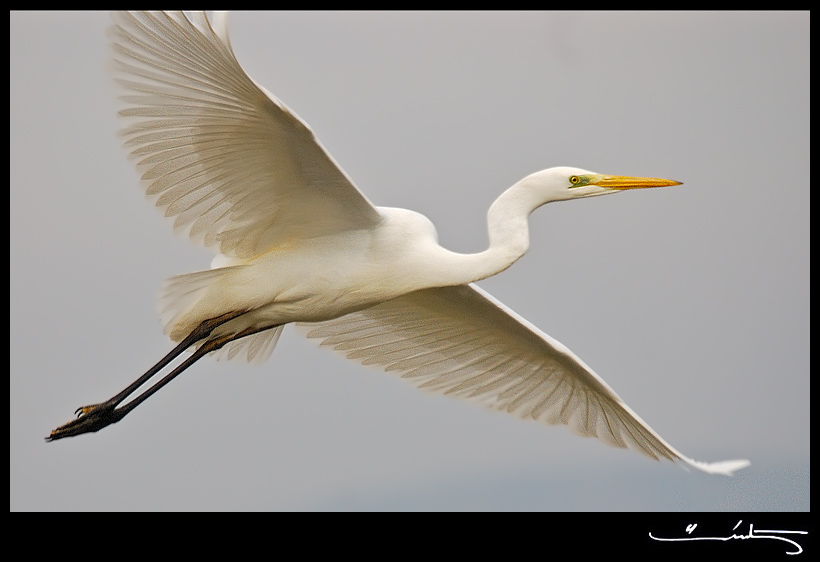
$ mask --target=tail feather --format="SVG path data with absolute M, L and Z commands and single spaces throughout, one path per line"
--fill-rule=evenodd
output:
M 199 301 L 204 298 L 213 282 L 226 273 L 231 268 L 221 268 L 190 273 L 172 277 L 168 279 L 163 283 L 158 300 L 157 307 L 165 334 L 170 336 L 172 340 L 179 341 L 187 335 L 196 326 L 187 326 L 179 324 L 184 316 L 191 312 Z
M 167 279 L 162 286 L 157 306 L 164 332 L 175 341 L 180 341 L 196 327 L 198 321 L 186 320 L 185 318 L 207 294 L 209 288 L 222 276 L 230 273 L 238 267 L 244 267 L 240 265 L 219 268 L 180 275 Z M 283 326 L 279 326 L 232 341 L 211 354 L 216 360 L 228 360 L 237 359 L 255 363 L 262 363 L 270 356 L 281 334 Z
M 260 332 L 230 342 L 220 349 L 209 354 L 217 360 L 226 360 L 243 359 L 250 363 L 260 364 L 266 361 L 271 354 L 277 343 L 284 327 L 285 326 L 282 325 Z

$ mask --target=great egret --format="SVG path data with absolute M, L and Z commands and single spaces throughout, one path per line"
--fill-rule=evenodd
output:
M 119 113 L 128 122 L 122 134 L 149 196 L 175 223 L 175 230 L 218 252 L 210 270 L 170 278 L 160 299 L 162 323 L 177 347 L 138 380 L 107 402 L 78 409 L 78 418 L 52 431 L 48 441 L 95 431 L 114 423 L 204 355 L 218 350 L 220 355 L 262 362 L 270 355 L 285 324 L 299 323 L 307 334 L 361 362 L 397 372 L 420 387 L 481 402 L 527 418 L 569 425 L 582 436 L 595 436 L 613 446 L 634 448 L 650 457 L 676 460 L 707 472 L 727 475 L 750 464 L 744 460 L 704 463 L 691 460 L 669 445 L 626 405 L 606 383 L 570 351 L 472 283 L 505 270 L 529 249 L 528 214 L 548 202 L 609 194 L 629 189 L 679 185 L 673 180 L 605 175 L 565 166 L 530 174 L 503 193 L 488 211 L 489 249 L 475 254 L 457 254 L 438 246 L 435 228 L 425 216 L 403 209 L 374 207 L 330 157 L 305 123 L 243 71 L 229 45 L 226 14 L 182 13 L 115 13 L 112 31 L 116 82 L 125 106 Z M 195 352 L 143 394 L 120 407 L 126 398 L 190 347 Z

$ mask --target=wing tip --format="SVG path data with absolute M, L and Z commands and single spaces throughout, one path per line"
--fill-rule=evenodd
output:
M 750 466 L 750 461 L 745 459 L 741 459 L 722 461 L 711 463 L 702 462 L 682 457 L 681 459 L 687 464 L 704 472 L 711 474 L 715 474 L 729 476 L 734 476 L 734 472 Z

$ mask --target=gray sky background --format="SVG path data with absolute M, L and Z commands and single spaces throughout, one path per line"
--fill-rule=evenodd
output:
M 108 58 L 106 13 L 10 13 L 10 329 L 10 510 L 700 510 L 809 510 L 809 186 L 809 13 L 390 13 L 235 13 L 230 23 L 233 46 L 247 71 L 309 123 L 331 154 L 375 204 L 410 208 L 425 214 L 438 226 L 441 244 L 459 251 L 480 251 L 486 244 L 485 210 L 504 189 L 532 171 L 566 164 L 604 173 L 663 177 L 684 181 L 682 186 L 548 205 L 532 215 L 532 249 L 515 266 L 479 285 L 566 345 L 601 375 L 643 419 L 683 453 L 704 462 L 747 457 L 753 464 L 732 479 L 691 472 L 552 427 L 525 422 L 448 398 L 428 396 L 397 378 L 350 362 L 287 329 L 268 363 L 260 367 L 205 359 L 118 424 L 96 434 L 45 444 L 43 438 L 82 405 L 106 399 L 126 386 L 170 349 L 155 312 L 156 293 L 166 276 L 207 268 L 212 254 L 172 235 L 171 227 L 145 200 L 117 138 L 116 107 L 104 68 Z

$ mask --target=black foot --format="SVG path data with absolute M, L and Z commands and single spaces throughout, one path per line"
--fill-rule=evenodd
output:
M 91 432 L 95 432 L 107 426 L 117 422 L 125 416 L 128 410 L 116 409 L 114 405 L 106 403 L 101 404 L 86 406 L 79 408 L 75 411 L 77 418 L 55 429 L 51 433 L 46 439 L 47 442 Z

